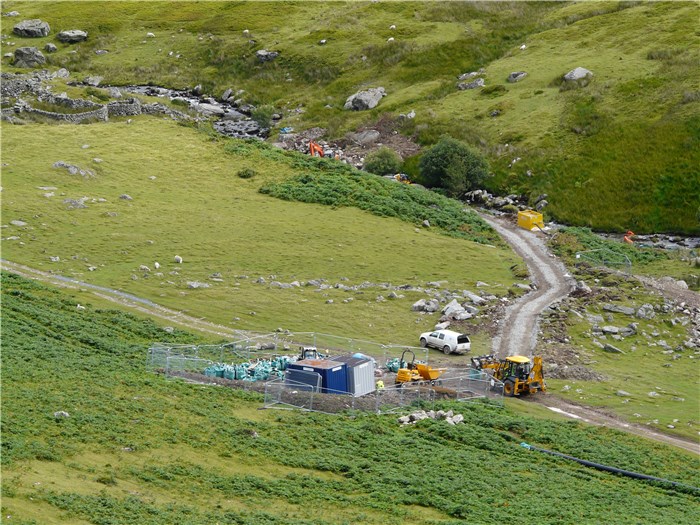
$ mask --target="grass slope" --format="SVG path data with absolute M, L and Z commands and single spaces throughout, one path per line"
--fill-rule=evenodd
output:
M 3 128 L 3 187 L 4 258 L 96 284 L 122 290 L 233 328 L 270 331 L 281 326 L 294 331 L 316 331 L 384 342 L 415 343 L 416 333 L 432 327 L 436 319 L 411 312 L 410 305 L 426 294 L 406 291 L 403 299 L 377 302 L 377 297 L 388 293 L 381 283 L 425 287 L 427 282 L 442 281 L 449 290 L 474 289 L 477 279 L 494 285 L 489 291 L 503 296 L 515 279 L 510 269 L 518 261 L 509 250 L 455 238 L 421 227 L 419 219 L 381 218 L 353 207 L 333 207 L 284 201 L 259 193 L 263 184 L 274 184 L 299 173 L 318 174 L 335 163 L 313 161 L 307 157 L 209 135 L 167 120 L 144 117 L 133 120 L 81 126 L 61 125 L 16 126 Z M 260 276 L 285 283 L 325 278 L 329 284 L 355 285 L 369 280 L 374 286 L 354 293 L 332 288 L 317 292 L 315 287 L 281 289 L 253 282 Z M 52 166 L 59 160 L 95 171 L 95 177 L 82 177 Z M 447 212 L 472 220 L 458 206 L 436 195 L 429 202 L 445 204 Z M 245 167 L 254 167 L 258 174 L 253 179 L 241 179 L 235 174 Z M 85 198 L 85 208 L 70 209 L 64 200 Z M 210 289 L 190 289 L 187 282 L 209 282 Z M 494 233 L 476 224 L 485 233 L 471 232 L 487 242 Z M 400 185 L 376 178 L 380 186 Z M 183 265 L 173 263 L 175 254 L 184 258 Z M 23 220 L 27 226 L 11 225 L 12 220 Z M 209 280 L 214 273 L 220 273 L 222 281 Z M 158 273 L 153 265 L 156 260 L 163 266 Z M 150 266 L 151 272 L 139 270 L 140 265 Z
M 145 372 L 145 348 L 153 339 L 195 343 L 200 340 L 180 331 L 170 335 L 152 324 L 117 311 L 96 309 L 78 310 L 70 296 L 3 272 L 2 509 L 7 521 L 25 524 L 164 524 L 179 521 L 190 523 L 270 524 L 413 523 L 419 524 L 492 523 L 536 514 L 539 523 L 636 523 L 683 524 L 696 522 L 697 494 L 618 476 L 521 449 L 522 441 L 615 466 L 700 486 L 700 469 L 696 457 L 611 430 L 519 416 L 509 410 L 462 404 L 443 405 L 464 414 L 467 424 L 452 426 L 431 419 L 409 427 L 399 427 L 394 417 L 359 414 L 352 417 L 278 411 L 259 412 L 260 397 L 242 392 L 168 381 Z M 55 420 L 54 411 L 65 410 L 71 417 Z
M 100 74 L 109 84 L 148 83 L 185 88 L 199 84 L 216 97 L 229 87 L 246 90 L 242 98 L 257 104 L 272 104 L 285 114 L 280 126 L 308 127 L 320 124 L 332 137 L 374 122 L 386 113 L 396 116 L 414 109 L 417 117 L 404 125 L 403 131 L 430 145 L 444 132 L 478 146 L 489 156 L 495 177 L 487 183 L 492 190 L 549 195 L 548 215 L 562 222 L 608 230 L 700 232 L 698 168 L 700 39 L 694 29 L 700 8 L 696 2 L 283 2 L 6 2 L 5 8 L 19 10 L 23 18 L 40 18 L 49 22 L 54 32 L 43 39 L 12 38 L 17 45 L 36 45 L 55 40 L 55 30 L 78 25 L 90 33 L 87 43 L 60 46 L 48 59 L 50 66 L 66 66 L 79 81 L 88 74 Z M 389 93 L 373 111 L 356 113 L 341 110 L 344 100 L 359 88 L 379 85 Z M 581 89 L 561 91 L 557 79 L 579 65 L 594 72 L 593 83 Z M 456 76 L 484 67 L 487 89 L 456 91 Z M 279 59 L 262 65 L 254 56 L 258 49 L 280 50 Z M 529 73 L 523 81 L 510 85 L 505 78 L 515 70 Z M 96 49 L 108 49 L 107 55 L 94 55 Z

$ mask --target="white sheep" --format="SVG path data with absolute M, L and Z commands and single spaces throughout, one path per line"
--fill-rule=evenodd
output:
M 77 310 L 85 310 L 85 307 L 83 305 L 77 304 L 76 307 Z
M 178 255 L 177 254 L 174 258 L 175 263 L 180 264 L 183 262 L 183 258 Z
M 160 266 L 159 262 L 155 261 L 157 262 L 154 262 L 154 265 L 155 269 L 159 269 L 160 267 Z
M 396 25 L 392 24 L 389 28 L 390 30 L 394 30 L 396 29 Z
M 243 35 L 248 36 L 250 33 L 251 32 L 247 29 L 244 29 L 243 31 Z
M 155 38 L 155 34 L 151 32 L 149 32 L 145 35 L 149 38 Z
M 391 37 L 387 39 L 387 42 L 392 42 L 395 40 L 393 39 L 395 38 Z
M 149 272 L 151 271 L 150 268 L 145 265 L 140 265 L 139 268 L 140 271 Z
M 526 44 L 522 44 L 520 47 L 520 50 L 525 50 L 527 48 Z

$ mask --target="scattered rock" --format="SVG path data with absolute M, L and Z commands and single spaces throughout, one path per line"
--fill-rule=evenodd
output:
M 68 412 L 64 411 L 58 411 L 53 414 L 55 419 L 62 419 L 69 418 L 70 416 L 70 414 Z
M 88 38 L 88 32 L 81 30 L 76 29 L 72 30 L 61 31 L 57 35 L 57 39 L 62 42 L 67 43 L 76 43 L 84 41 Z
M 482 78 L 478 78 L 470 82 L 461 82 L 456 85 L 459 90 L 468 90 L 480 88 L 485 86 L 485 80 Z
M 28 20 L 25 20 L 21 22 L 13 27 L 13 33 L 18 36 L 29 38 L 35 38 L 48 36 L 50 29 L 49 24 L 39 19 L 32 19 Z
M 660 394 L 655 391 L 652 391 L 647 394 L 647 396 L 653 398 L 660 397 Z
M 605 343 L 603 347 L 603 350 L 610 353 L 616 353 L 623 354 L 626 352 L 624 352 L 620 349 L 610 344 Z
M 57 47 L 52 43 L 48 43 L 44 46 L 44 50 L 48 53 L 52 53 L 57 51 Z
M 617 396 L 624 397 L 631 397 L 631 394 L 623 390 L 618 390 L 616 393 Z
M 178 264 L 182 264 L 183 260 L 179 255 L 176 255 L 174 258 L 174 262 Z
M 45 64 L 46 60 L 43 54 L 35 47 L 22 47 L 15 50 L 13 65 L 20 68 L 35 68 Z
M 205 288 L 209 288 L 211 285 L 208 283 L 204 283 L 196 281 L 188 281 L 187 284 L 188 288 L 192 289 Z
M 123 194 L 119 196 L 119 199 L 126 200 L 130 201 L 134 199 L 129 195 L 127 194 Z
M 635 309 L 631 307 L 628 307 L 611 304 L 603 304 L 603 310 L 617 313 L 621 313 L 627 315 L 635 315 Z
M 261 62 L 266 62 L 274 60 L 279 55 L 279 51 L 270 51 L 262 49 L 256 52 L 256 58 Z
M 520 72 L 514 72 L 510 73 L 507 79 L 508 82 L 513 83 L 519 82 L 520 80 L 524 79 L 527 75 L 527 73 L 523 71 L 518 71 Z
M 14 226 L 21 227 L 26 226 L 27 224 L 26 222 L 19 220 L 13 220 L 9 222 L 11 223 L 10 224 Z
M 589 84 L 593 76 L 592 72 L 582 67 L 577 67 L 564 75 L 563 79 L 566 84 L 580 87 L 584 87 Z
M 384 87 L 377 87 L 362 91 L 360 91 L 350 96 L 345 102 L 344 109 L 358 111 L 371 109 L 377 106 L 382 97 L 387 96 Z

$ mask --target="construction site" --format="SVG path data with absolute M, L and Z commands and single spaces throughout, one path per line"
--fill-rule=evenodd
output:
M 503 405 L 504 388 L 509 389 L 507 395 L 513 395 L 512 383 L 481 361 L 464 359 L 464 364 L 441 367 L 431 361 L 429 348 L 390 345 L 311 332 L 299 333 L 277 333 L 257 334 L 221 345 L 173 345 L 154 343 L 148 350 L 148 366 L 151 371 L 192 382 L 263 392 L 265 408 L 292 409 L 330 413 L 358 410 L 376 413 L 391 413 L 418 402 L 430 404 L 440 400 L 481 401 Z M 518 390 L 523 391 L 522 381 Z

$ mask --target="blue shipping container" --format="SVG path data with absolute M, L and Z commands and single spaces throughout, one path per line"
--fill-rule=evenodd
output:
M 301 370 L 315 372 L 321 375 L 322 381 L 322 393 L 347 393 L 347 368 L 345 363 L 328 360 L 307 359 L 288 364 L 288 370 Z

